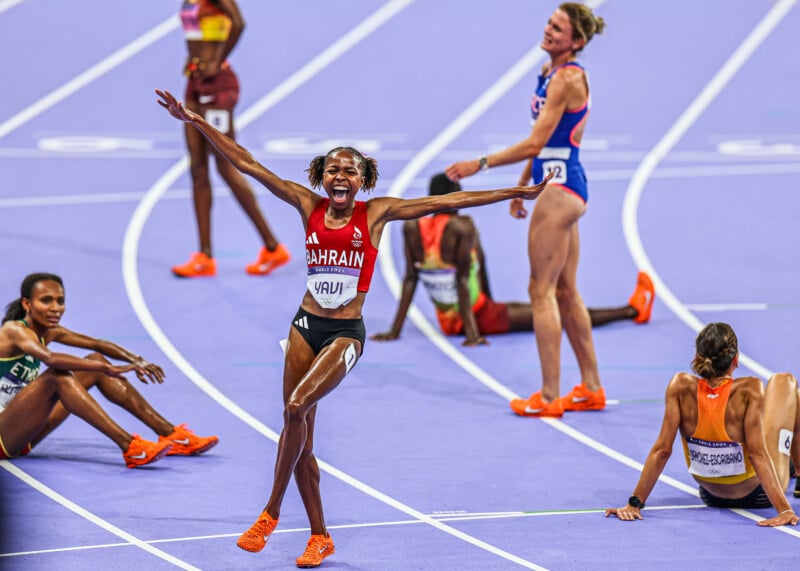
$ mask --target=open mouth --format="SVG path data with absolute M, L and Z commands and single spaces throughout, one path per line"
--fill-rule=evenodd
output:
M 347 200 L 349 193 L 349 188 L 345 186 L 338 185 L 333 187 L 332 192 L 333 199 L 337 202 L 343 202 Z

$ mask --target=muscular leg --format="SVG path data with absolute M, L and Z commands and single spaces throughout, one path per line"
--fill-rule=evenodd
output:
M 577 289 L 577 269 L 579 257 L 579 235 L 577 221 L 571 226 L 568 256 L 558 281 L 556 293 L 563 325 L 577 360 L 581 374 L 581 381 L 590 391 L 597 391 L 601 386 L 593 342 L 590 317 L 583 301 Z
M 209 147 L 204 137 L 192 125 L 184 124 L 186 142 L 190 157 L 190 172 L 192 184 L 193 201 L 196 219 L 200 251 L 213 258 L 213 252 L 211 244 L 211 211 L 213 198 L 209 175 L 208 162 Z M 202 113 L 201 109 L 190 103 L 187 107 L 195 112 Z
M 308 416 L 319 400 L 333 390 L 347 374 L 343 356 L 347 346 L 356 344 L 356 353 L 360 355 L 361 349 L 358 342 L 347 338 L 339 338 L 321 351 L 306 369 L 312 352 L 300 334 L 293 327 L 290 331 L 284 378 L 284 390 L 287 394 L 284 412 L 284 425 L 279 442 L 272 493 L 265 509 L 271 517 L 277 519 L 280 513 L 280 508 L 290 479 L 303 452 L 309 451 L 306 462 L 311 460 L 309 436 L 313 436 L 313 420 L 309 426 Z M 312 523 L 312 527 L 324 528 L 318 482 L 312 475 L 297 481 L 303 501 L 311 504 L 311 509 L 307 508 L 310 520 L 315 517 L 319 520 Z M 301 475 L 309 475 L 314 468 L 306 464 L 300 468 Z
M 80 371 L 73 373 L 77 380 L 87 391 L 96 385 L 99 390 L 109 401 L 126 410 L 161 436 L 167 436 L 173 432 L 174 426 L 160 415 L 129 382 L 97 372 Z M 58 402 L 50 414 L 44 427 L 36 436 L 32 442 L 34 446 L 43 439 L 66 419 L 69 413 L 62 403 Z M 85 357 L 92 360 L 110 362 L 104 357 L 96 352 Z
M 798 386 L 796 378 L 789 373 L 779 373 L 772 376 L 768 381 L 765 393 L 764 418 L 765 439 L 768 453 L 773 461 L 782 488 L 786 490 L 789 480 L 789 456 L 779 451 L 781 429 L 793 432 L 793 440 L 791 450 L 797 460 L 797 450 L 796 441 L 800 439 L 800 426 L 798 404 Z
M 36 437 L 45 427 L 51 414 L 59 401 L 66 410 L 79 417 L 110 438 L 124 451 L 128 449 L 132 436 L 115 423 L 86 390 L 74 375 L 67 372 L 49 369 L 23 389 L 19 393 L 0 414 L 0 433 L 8 450 L 12 455 L 20 452 L 25 445 Z
M 307 430 L 305 443 L 294 469 L 294 475 L 296 483 L 309 519 L 312 534 L 327 535 L 319 486 L 320 480 L 320 470 L 313 452 L 313 438 L 316 409 L 315 405 L 308 413 L 306 422 Z
M 550 402 L 560 396 L 560 350 L 562 334 L 562 322 L 556 294 L 556 287 L 569 255 L 572 228 L 585 210 L 585 205 L 559 188 L 550 186 L 537 199 L 531 219 L 528 248 L 531 270 L 529 290 L 536 332 L 536 342 L 541 364 L 543 401 Z
M 214 150 L 218 172 L 229 187 L 234 196 L 257 230 L 266 248 L 271 251 L 276 249 L 278 243 L 259 207 L 256 197 L 245 177 L 223 157 Z M 228 136 L 235 139 L 235 133 L 232 126 Z M 233 115 L 231 111 L 231 126 L 233 119 Z

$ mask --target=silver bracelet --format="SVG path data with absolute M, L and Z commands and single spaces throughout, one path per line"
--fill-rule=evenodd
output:
M 795 511 L 791 508 L 788 509 L 783 511 L 778 514 L 778 516 L 780 516 L 784 514 L 789 513 Z

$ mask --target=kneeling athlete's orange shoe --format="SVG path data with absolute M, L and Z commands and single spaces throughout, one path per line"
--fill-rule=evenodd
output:
M 171 442 L 172 446 L 167 455 L 196 455 L 204 453 L 215 446 L 219 440 L 217 436 L 201 437 L 195 435 L 193 431 L 187 428 L 187 424 L 182 424 L 174 427 L 174 431 L 169 436 L 159 436 L 159 442 L 166 441 Z
M 278 523 L 278 519 L 274 519 L 264 510 L 255 523 L 246 531 L 241 535 L 236 544 L 244 550 L 252 552 L 259 552 L 264 548 L 270 536 L 275 529 Z
M 561 398 L 564 411 L 575 411 L 604 410 L 606 403 L 606 396 L 603 386 L 596 391 L 591 391 L 581 384 L 575 386 L 571 391 Z
M 335 553 L 335 547 L 331 536 L 321 535 L 311 535 L 304 552 L 301 556 L 296 559 L 296 566 L 302 568 L 311 568 L 318 567 L 326 557 Z
M 156 461 L 164 457 L 168 452 L 172 445 L 170 441 L 160 442 L 153 442 L 142 439 L 139 435 L 134 434 L 128 449 L 123 454 L 127 468 L 133 468 L 145 465 Z
M 202 252 L 194 252 L 187 263 L 172 267 L 172 271 L 175 276 L 187 278 L 200 277 L 208 277 L 216 275 L 216 260 L 208 256 Z
M 559 417 L 563 416 L 564 411 L 562 399 L 556 399 L 546 404 L 542 398 L 541 391 L 533 393 L 528 399 L 514 399 L 510 402 L 510 406 L 513 412 L 520 416 L 551 417 Z
M 635 289 L 628 302 L 638 313 L 633 322 L 641 324 L 647 323 L 650 319 L 653 304 L 655 297 L 654 286 L 650 277 L 646 272 L 640 271 L 637 276 L 637 284 Z
M 258 259 L 254 262 L 246 266 L 246 272 L 251 275 L 267 275 L 277 268 L 289 262 L 290 258 L 290 254 L 283 244 L 279 244 L 274 251 L 270 251 L 266 247 L 262 247 L 259 252 Z

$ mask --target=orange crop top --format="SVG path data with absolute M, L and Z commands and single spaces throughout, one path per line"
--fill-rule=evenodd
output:
M 689 472 L 698 480 L 724 484 L 734 484 L 748 479 L 756 475 L 750 461 L 746 445 L 732 440 L 725 429 L 725 413 L 733 382 L 729 378 L 715 388 L 711 388 L 705 379 L 698 379 L 697 393 L 698 411 L 698 423 L 693 435 L 689 438 L 682 438 L 684 451 Z

